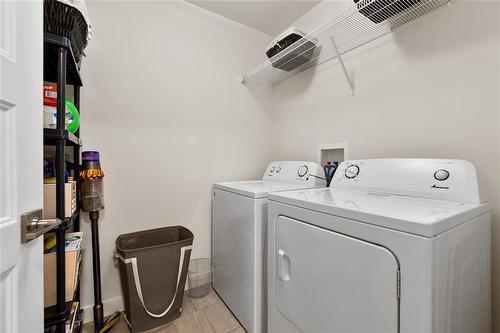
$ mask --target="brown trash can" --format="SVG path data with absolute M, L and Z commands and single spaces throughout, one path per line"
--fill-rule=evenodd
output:
M 191 231 L 181 226 L 176 226 L 148 230 L 121 235 L 116 239 L 116 251 L 115 255 L 119 260 L 119 271 L 124 298 L 126 321 L 132 333 L 143 332 L 159 328 L 180 316 L 185 285 L 193 239 L 193 235 Z

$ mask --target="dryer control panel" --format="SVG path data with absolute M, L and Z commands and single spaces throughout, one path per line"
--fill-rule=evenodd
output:
M 345 161 L 340 164 L 331 183 L 330 187 L 349 189 L 369 192 L 391 194 L 456 201 L 475 203 L 481 203 L 475 167 L 470 162 L 462 160 L 428 159 L 396 158 L 392 159 L 374 159 Z
M 326 182 L 323 168 L 317 163 L 305 161 L 276 161 L 269 164 L 262 178 L 263 180 L 274 181 L 280 181 L 289 183 L 298 184 L 308 187 L 319 187 L 326 186 Z

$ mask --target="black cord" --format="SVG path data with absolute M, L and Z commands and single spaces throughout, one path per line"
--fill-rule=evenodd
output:
M 326 180 L 326 178 L 320 177 L 315 175 L 309 174 L 306 176 L 312 176 L 312 177 L 324 180 Z

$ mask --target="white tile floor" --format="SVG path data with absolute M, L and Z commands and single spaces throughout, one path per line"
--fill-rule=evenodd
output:
M 154 332 L 161 333 L 246 333 L 239 323 L 213 290 L 211 290 L 209 294 L 202 298 L 192 298 L 186 293 L 184 297 L 181 317 L 173 321 L 163 328 Z M 112 328 L 111 333 L 128 333 L 129 329 L 124 320 L 123 315 L 119 322 Z M 83 333 L 93 333 L 93 323 L 88 323 L 84 326 Z

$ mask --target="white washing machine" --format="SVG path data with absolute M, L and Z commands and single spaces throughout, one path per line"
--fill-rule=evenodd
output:
M 352 160 L 341 163 L 329 188 L 292 191 L 269 194 L 268 210 L 268 332 L 347 333 L 491 333 L 490 296 L 491 217 L 489 204 L 480 202 L 475 168 L 470 162 L 458 160 L 405 159 Z
M 312 162 L 293 161 L 271 162 L 260 180 L 222 183 L 214 184 L 212 222 L 212 255 L 213 269 L 212 282 L 214 289 L 244 327 L 250 333 L 260 333 L 266 331 L 266 267 L 265 236 L 267 228 L 267 196 L 269 192 L 326 186 L 323 169 L 317 164 Z

